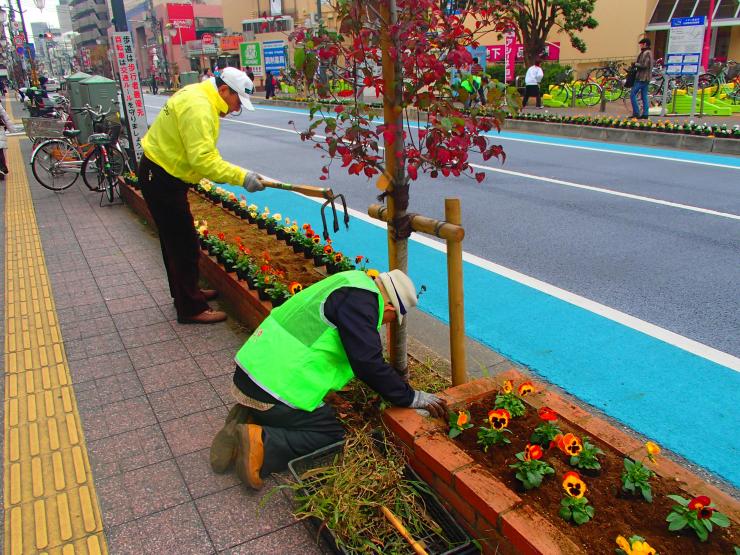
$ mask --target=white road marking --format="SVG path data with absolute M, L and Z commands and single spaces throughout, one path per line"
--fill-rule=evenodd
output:
M 505 136 L 506 130 L 504 130 L 504 135 L 496 133 L 486 133 L 485 135 L 490 138 L 496 138 L 497 140 L 528 143 L 554 147 L 591 151 L 595 152 L 662 160 L 666 161 L 692 164 L 736 170 L 740 170 L 740 166 L 697 160 L 685 159 L 662 155 L 632 152 L 611 149 L 605 148 L 566 144 L 540 140 L 509 137 Z M 305 112 L 297 111 L 275 107 L 270 107 L 269 109 L 261 108 L 265 111 L 275 111 L 306 116 Z M 411 122 L 411 127 L 418 127 L 415 123 Z M 512 133 L 517 133 L 517 131 L 512 131 Z
M 548 283 L 464 251 L 463 259 L 467 262 L 568 303 L 579 307 L 686 351 L 736 371 L 740 373 L 740 358 L 711 347 L 651 323 L 632 316 Z M 444 243 L 413 232 L 410 239 L 441 252 L 446 252 L 446 247 Z M 348 207 L 350 216 L 384 229 L 383 224 L 364 213 Z M 227 120 L 265 128 L 297 133 L 293 130 L 235 120 Z M 275 181 L 281 180 L 262 174 L 268 179 Z M 306 197 L 320 204 L 322 200 Z M 342 207 L 337 208 L 341 213 Z
M 736 220 L 740 220 L 740 215 L 721 212 L 704 208 L 638 195 L 592 186 L 557 179 L 481 165 L 471 163 L 472 167 L 489 171 L 557 185 L 564 186 L 645 202 L 724 218 Z M 295 134 L 299 131 L 269 125 L 232 119 L 225 119 L 224 121 Z M 322 135 L 316 134 L 316 138 L 326 138 Z

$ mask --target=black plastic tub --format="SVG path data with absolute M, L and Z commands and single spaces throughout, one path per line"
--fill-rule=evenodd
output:
M 426 536 L 415 539 L 424 545 L 429 555 L 468 555 L 479 553 L 479 549 L 474 545 L 469 536 L 456 522 L 421 478 L 407 465 L 405 471 L 407 479 L 419 485 L 416 489 L 423 500 L 428 514 L 440 527 L 443 532 L 444 537 L 432 531 Z M 296 482 L 301 483 L 300 476 L 310 469 L 326 466 L 332 463 L 337 455 L 342 451 L 345 442 L 338 442 L 306 455 L 290 461 L 288 465 L 289 470 Z M 342 545 L 338 543 L 331 530 L 325 526 L 321 526 L 321 522 L 316 517 L 303 520 L 315 537 L 320 533 L 321 537 L 329 548 L 335 553 L 343 555 L 351 555 L 356 552 L 345 550 Z M 409 545 L 409 553 L 414 552 Z M 310 493 L 305 488 L 304 493 Z

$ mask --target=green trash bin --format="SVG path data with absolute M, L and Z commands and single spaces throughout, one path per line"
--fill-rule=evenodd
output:
M 198 72 L 193 71 L 184 72 L 180 73 L 180 83 L 181 87 L 188 85 L 197 83 L 199 80 L 198 78 L 199 76 Z
M 82 105 L 88 104 L 96 110 L 98 106 L 102 106 L 102 110 L 107 111 L 112 105 L 116 113 L 118 109 L 118 103 L 117 99 L 118 95 L 116 82 L 110 79 L 100 76 L 92 76 L 79 83 L 80 90 L 80 94 Z M 87 137 L 93 132 L 93 125 L 90 117 L 83 116 L 78 127 L 82 132 L 80 136 L 82 140 L 87 141 Z
M 66 80 L 66 84 L 69 96 L 70 104 L 71 107 L 81 107 L 83 104 L 81 98 L 80 83 L 85 80 L 91 77 L 91 75 L 83 72 L 78 72 L 69 76 Z M 80 124 L 84 116 L 73 111 L 72 115 L 75 126 L 80 130 Z

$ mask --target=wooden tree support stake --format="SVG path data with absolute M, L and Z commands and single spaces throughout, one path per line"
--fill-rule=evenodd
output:
M 467 382 L 465 346 L 464 302 L 463 279 L 462 242 L 466 233 L 461 225 L 461 210 L 459 198 L 447 198 L 445 202 L 445 212 L 446 222 L 415 214 L 410 215 L 412 230 L 445 239 L 447 256 L 448 290 L 448 304 L 450 327 L 450 343 L 451 375 L 453 385 L 459 385 Z M 368 214 L 375 219 L 388 223 L 391 218 L 389 210 L 385 206 L 378 204 L 373 204 L 368 209 Z

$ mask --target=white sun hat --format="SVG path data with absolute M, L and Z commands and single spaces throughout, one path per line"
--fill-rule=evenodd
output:
M 255 110 L 250 100 L 250 96 L 254 91 L 254 86 L 252 80 L 247 76 L 245 72 L 233 67 L 227 67 L 220 71 L 220 78 L 233 90 L 239 95 L 240 101 L 243 108 L 249 111 Z
M 395 269 L 388 272 L 380 273 L 378 277 L 381 281 L 388 295 L 390 301 L 396 311 L 399 324 L 403 322 L 404 317 L 409 310 L 417 305 L 417 298 L 416 289 L 413 282 L 405 273 L 397 269 Z

